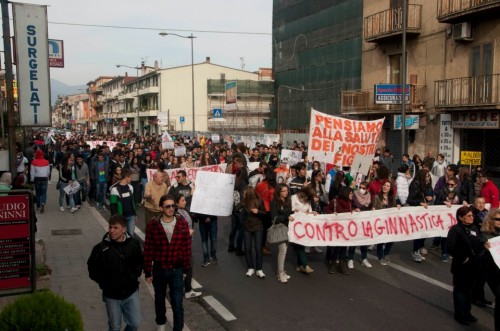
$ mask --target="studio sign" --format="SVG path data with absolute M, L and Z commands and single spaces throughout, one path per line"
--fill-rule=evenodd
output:
M 0 204 L 0 219 L 18 219 L 27 218 L 27 213 L 28 209 L 26 204 L 24 203 L 3 203 L 5 204 Z

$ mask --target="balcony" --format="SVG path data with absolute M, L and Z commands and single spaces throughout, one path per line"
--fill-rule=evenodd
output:
M 118 100 L 132 100 L 137 97 L 137 94 L 133 92 L 129 93 L 120 93 L 118 96 Z
M 360 115 L 369 113 L 374 114 L 393 113 L 401 111 L 401 105 L 395 104 L 389 105 L 379 104 L 375 104 L 374 99 L 374 89 L 365 89 L 361 90 L 347 90 L 341 92 L 341 115 L 349 115 L 353 114 Z M 410 85 L 410 102 L 407 106 L 408 111 L 411 112 L 417 113 L 425 111 L 426 103 L 426 85 Z
M 497 18 L 500 13 L 500 0 L 438 0 L 437 5 L 437 18 L 440 23 L 458 23 L 467 21 L 482 20 L 486 20 L 492 18 Z
M 403 11 L 401 7 L 393 9 L 390 9 L 365 17 L 364 22 L 364 37 L 366 42 L 376 42 L 378 43 L 391 40 L 402 35 L 403 21 Z M 422 6 L 420 5 L 408 4 L 407 37 L 410 37 L 419 35 L 421 30 L 421 18 Z
M 500 74 L 458 78 L 436 81 L 435 84 L 435 108 L 452 108 L 465 109 L 469 107 L 480 107 L 483 109 L 500 109 L 499 87 L 500 79 Z
M 139 89 L 139 93 L 140 95 L 155 94 L 159 94 L 160 90 L 159 86 L 150 86 L 148 87 L 143 87 Z
M 139 112 L 139 116 L 142 117 L 150 117 L 157 116 L 158 112 L 158 109 L 141 109 Z

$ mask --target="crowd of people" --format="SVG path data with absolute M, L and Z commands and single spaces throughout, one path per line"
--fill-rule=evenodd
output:
M 164 301 L 168 285 L 174 313 L 174 330 L 182 329 L 182 299 L 199 296 L 191 287 L 192 267 L 190 238 L 197 222 L 202 240 L 203 268 L 217 263 L 217 216 L 191 213 L 190 206 L 195 184 L 188 180 L 186 170 L 190 168 L 225 163 L 227 173 L 235 175 L 233 201 L 228 251 L 245 257 L 247 267 L 246 276 L 266 277 L 262 269 L 264 255 L 272 255 L 266 239 L 267 231 L 272 225 L 281 223 L 287 226 L 294 221 L 294 213 L 300 212 L 313 215 L 348 213 L 410 206 L 461 205 L 457 213 L 458 224 L 451 229 L 447 237 L 426 239 L 414 239 L 411 257 L 417 264 L 425 261 L 429 249 L 440 250 L 441 260 L 446 263 L 453 257 L 451 270 L 453 274 L 455 319 L 467 325 L 477 320 L 471 314 L 471 302 L 481 306 L 492 304 L 484 295 L 484 285 L 488 283 L 496 298 L 500 292 L 499 270 L 489 253 L 489 239 L 500 234 L 500 215 L 498 189 L 492 181 L 492 174 L 476 166 L 471 172 L 469 167 L 446 163 L 444 156 L 439 154 L 435 160 L 430 151 L 423 160 L 418 156 L 403 155 L 401 164 L 395 165 L 389 149 L 377 150 L 368 174 L 352 176 L 348 167 L 329 165 L 308 159 L 306 144 L 295 142 L 288 148 L 302 153 L 302 161 L 292 165 L 280 161 L 281 144 L 257 144 L 251 149 L 240 143 L 214 143 L 209 139 L 186 139 L 175 137 L 175 146 L 186 146 L 186 155 L 175 156 L 174 149 L 163 149 L 160 136 L 117 135 L 89 137 L 84 136 L 64 137 L 55 135 L 45 144 L 29 143 L 32 150 L 18 153 L 20 162 L 15 179 L 23 184 L 32 181 L 35 185 L 37 209 L 43 213 L 52 166 L 58 169 L 59 207 L 63 213 L 66 205 L 71 213 L 77 212 L 81 205 L 93 199 L 96 208 L 110 208 L 111 214 L 124 216 L 110 219 L 110 231 L 102 241 L 113 242 L 117 228 L 122 241 L 132 240 L 139 206 L 144 206 L 144 218 L 147 224 L 144 257 L 141 265 L 148 281 L 152 281 L 155 289 L 156 321 L 160 326 L 166 323 Z M 308 254 L 324 252 L 320 247 L 309 247 L 284 241 L 278 244 L 276 277 L 279 282 L 286 283 L 292 278 L 285 268 L 285 259 L 289 245 L 296 257 L 296 271 L 307 275 L 315 271 L 308 262 Z M 355 266 L 355 247 L 327 246 L 325 254 L 326 272 L 348 274 Z M 380 266 L 389 265 L 393 243 L 387 242 L 370 247 L 360 246 L 360 266 L 373 268 L 368 258 L 368 250 L 375 250 Z M 80 188 L 75 194 L 67 194 L 65 187 L 77 181 Z M 177 169 L 174 185 L 166 170 Z M 94 148 L 89 145 L 87 138 L 104 142 Z M 499 308 L 495 308 L 496 329 L 500 330 Z M 258 167 L 249 172 L 249 162 L 258 162 Z M 147 174 L 149 168 L 156 171 L 149 181 Z M 96 281 L 101 282 L 103 275 L 91 275 Z M 113 149 L 105 142 L 115 142 Z M 397 175 L 393 177 L 393 168 L 397 168 Z M 123 300 L 122 294 L 114 299 Z

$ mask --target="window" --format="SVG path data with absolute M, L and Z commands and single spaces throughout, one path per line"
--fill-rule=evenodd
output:
M 473 99 L 468 102 L 475 104 L 480 103 L 480 104 L 491 103 L 492 99 L 493 67 L 493 50 L 491 42 L 472 47 L 470 74 L 469 96 Z

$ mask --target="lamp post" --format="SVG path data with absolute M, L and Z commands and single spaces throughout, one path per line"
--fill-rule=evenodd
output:
M 177 34 L 173 33 L 161 32 L 158 34 L 163 37 L 166 36 L 171 35 L 182 38 L 190 39 L 191 41 L 191 58 L 192 88 L 192 138 L 194 138 L 195 132 L 195 100 L 194 79 L 194 65 L 193 46 L 193 42 L 194 38 L 196 38 L 192 33 L 188 36 L 184 36 Z
M 134 123 L 134 129 L 137 131 L 139 129 L 139 108 L 140 104 L 139 85 L 139 66 L 134 66 L 136 67 L 125 65 L 117 64 L 116 66 L 117 68 L 122 67 L 124 67 L 132 69 L 136 69 L 136 73 L 137 77 L 136 80 L 137 100 L 137 105 Z M 138 133 L 136 134 L 140 134 L 140 129 Z

